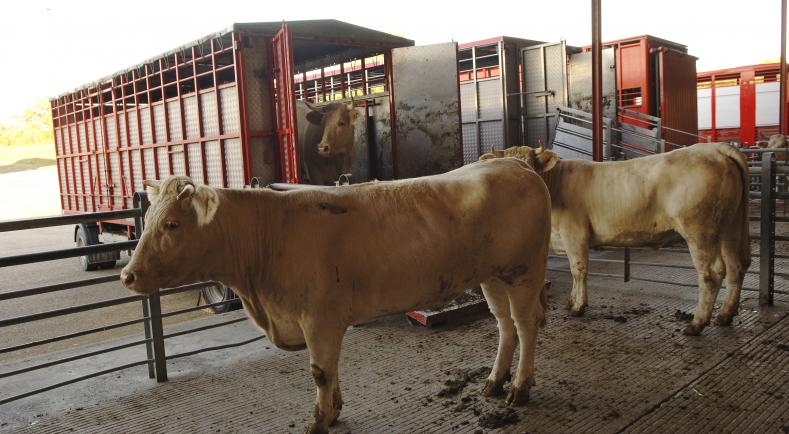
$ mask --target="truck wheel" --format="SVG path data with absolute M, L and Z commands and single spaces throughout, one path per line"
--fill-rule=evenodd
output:
M 216 314 L 224 313 L 236 309 L 240 306 L 240 301 L 235 293 L 228 287 L 218 283 L 203 288 L 201 292 L 201 298 L 205 304 L 211 304 L 231 300 L 235 300 L 231 302 L 216 306 L 208 307 L 212 312 Z
M 83 247 L 91 245 L 88 240 L 88 235 L 85 233 L 84 226 L 80 225 L 78 228 L 75 236 L 76 240 L 76 247 Z M 94 263 L 90 263 L 87 255 L 79 257 L 80 268 L 84 271 L 93 271 L 98 269 L 99 264 Z
M 77 247 L 82 247 L 100 244 L 99 237 L 98 227 L 81 224 L 77 226 L 75 234 L 75 242 Z M 99 263 L 90 263 L 88 255 L 79 257 L 80 267 L 83 271 L 93 271 L 100 268 L 107 269 L 115 268 L 117 260 L 112 260 Z

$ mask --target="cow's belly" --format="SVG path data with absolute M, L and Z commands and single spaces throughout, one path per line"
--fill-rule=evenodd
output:
M 595 231 L 592 235 L 592 246 L 600 246 L 605 245 L 619 247 L 631 247 L 642 246 L 659 248 L 682 241 L 682 237 L 673 229 L 657 228 L 651 230 L 648 228 L 638 228 L 630 229 L 625 228 L 615 231 Z

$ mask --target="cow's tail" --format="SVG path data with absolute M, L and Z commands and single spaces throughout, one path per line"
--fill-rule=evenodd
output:
M 742 186 L 741 205 L 737 217 L 740 221 L 739 223 L 741 231 L 739 239 L 740 241 L 740 260 L 745 270 L 750 266 L 751 261 L 750 238 L 749 215 L 749 201 L 750 179 L 747 161 L 743 153 L 732 146 L 727 144 L 719 144 L 719 149 L 728 159 L 734 163 L 740 176 L 741 186 Z

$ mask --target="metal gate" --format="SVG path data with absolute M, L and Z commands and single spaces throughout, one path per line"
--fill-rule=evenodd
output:
M 273 65 L 273 71 L 275 82 L 275 98 L 276 104 L 277 134 L 279 141 L 279 148 L 281 155 L 281 178 L 285 181 L 291 183 L 298 183 L 300 179 L 299 168 L 299 162 L 296 126 L 297 122 L 295 104 L 293 55 L 290 32 L 287 25 L 283 23 L 282 28 L 272 39 Z
M 441 173 L 460 167 L 463 161 L 463 145 L 460 124 L 460 114 L 457 42 L 392 49 L 392 74 L 394 109 L 396 114 L 396 129 L 393 144 L 393 159 L 395 163 L 395 178 L 409 178 Z
M 568 81 L 568 104 L 570 108 L 577 109 L 591 114 L 593 108 L 592 99 L 592 51 L 586 51 L 569 55 L 569 65 L 567 77 Z M 616 68 L 614 48 L 610 47 L 602 50 L 601 56 L 602 70 L 602 106 L 603 116 L 610 119 L 615 119 L 617 112 L 617 101 Z
M 493 146 L 499 149 L 507 148 L 508 144 L 505 138 L 506 111 L 505 96 L 507 92 L 504 86 L 505 72 L 503 57 L 503 43 L 497 43 L 491 46 L 481 47 L 474 46 L 470 48 L 470 58 L 464 60 L 470 62 L 471 80 L 460 83 L 460 92 L 462 112 L 462 129 L 464 149 L 463 156 L 465 165 L 477 161 L 480 155 L 490 151 Z M 478 77 L 479 61 L 483 56 L 487 57 L 496 56 L 500 70 L 500 74 L 490 77 Z M 496 54 L 487 54 L 494 49 Z
M 523 48 L 521 52 L 521 57 L 523 92 L 521 96 L 522 122 L 525 133 L 525 144 L 535 146 L 540 139 L 545 143 L 551 143 L 557 120 L 557 107 L 568 105 L 567 88 L 567 65 L 566 46 L 563 42 L 545 44 Z

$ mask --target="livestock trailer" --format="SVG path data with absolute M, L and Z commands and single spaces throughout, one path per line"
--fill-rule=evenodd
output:
M 701 134 L 710 136 L 712 141 L 729 141 L 736 142 L 745 147 L 752 146 L 758 141 L 768 140 L 770 136 L 779 133 L 779 109 L 780 63 L 751 65 L 699 73 L 697 79 L 698 111 L 698 128 Z
M 507 37 L 498 37 L 486 40 L 461 44 L 460 67 L 463 119 L 464 160 L 469 163 L 492 146 L 505 147 L 517 144 L 535 145 L 541 140 L 550 146 L 554 145 L 568 157 L 583 158 L 592 154 L 586 139 L 569 143 L 555 142 L 557 126 L 569 136 L 578 134 L 577 128 L 559 123 L 562 118 L 575 118 L 578 128 L 585 129 L 585 114 L 591 113 L 591 47 L 571 47 L 562 42 L 550 43 Z M 655 148 L 661 140 L 680 146 L 697 142 L 695 76 L 695 57 L 688 54 L 685 45 L 646 35 L 603 43 L 603 112 L 605 117 L 625 131 L 624 138 L 616 137 L 619 142 L 634 149 Z M 635 139 L 643 135 L 652 136 L 650 141 Z
M 217 187 L 246 188 L 278 182 L 300 182 L 295 99 L 306 99 L 317 106 L 340 101 L 354 104 L 364 120 L 356 125 L 357 156 L 353 171 L 355 180 L 404 178 L 444 172 L 462 165 L 457 57 L 457 44 L 451 43 L 415 47 L 411 40 L 335 20 L 302 21 L 236 24 L 51 99 L 62 212 L 68 214 L 132 208 L 133 193 L 143 190 L 143 179 L 160 179 L 173 174 L 190 176 L 197 182 Z M 76 226 L 73 240 L 79 245 L 100 244 L 100 234 L 113 233 L 136 238 L 133 220 L 116 220 Z M 81 262 L 85 269 L 115 265 L 116 254 L 86 256 Z

